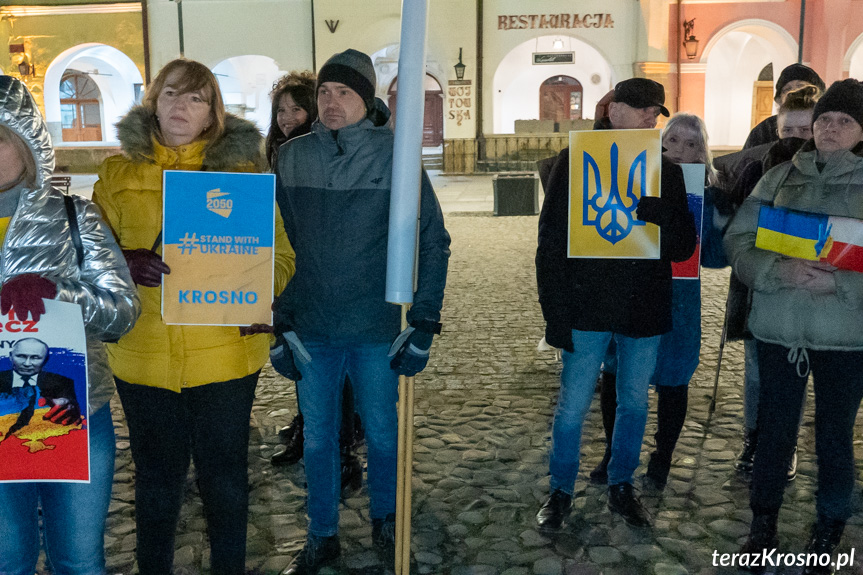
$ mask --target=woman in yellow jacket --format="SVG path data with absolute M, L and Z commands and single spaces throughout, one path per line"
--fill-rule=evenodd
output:
M 161 240 L 163 170 L 254 172 L 264 165 L 262 138 L 253 123 L 226 114 L 215 76 L 201 63 L 182 59 L 167 63 L 148 88 L 142 105 L 132 109 L 117 125 L 123 154 L 109 158 L 101 166 L 93 197 L 111 226 L 126 257 L 142 301 L 142 314 L 134 329 L 109 348 L 109 357 L 129 428 L 132 454 L 136 469 L 137 558 L 140 575 L 172 573 L 174 540 L 190 458 L 194 460 L 210 538 L 212 573 L 237 575 L 244 572 L 248 503 L 248 459 L 249 421 L 258 375 L 268 356 L 268 335 L 249 328 L 165 325 L 161 316 L 161 280 L 170 270 L 157 253 Z M 275 230 L 275 293 L 280 293 L 294 272 L 294 254 L 277 211 Z

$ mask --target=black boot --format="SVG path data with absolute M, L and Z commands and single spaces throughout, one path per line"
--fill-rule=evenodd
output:
M 284 448 L 277 449 L 271 458 L 272 465 L 291 465 L 296 463 L 303 457 L 303 443 L 304 439 L 303 432 L 304 427 L 302 414 L 298 413 L 289 425 L 282 428 L 279 432 L 279 438 L 284 442 Z
M 670 471 L 671 461 L 660 456 L 657 451 L 651 453 L 646 472 L 643 478 L 643 487 L 646 491 L 649 490 L 657 492 L 663 491 L 666 487 Z
M 320 569 L 326 566 L 331 566 L 337 563 L 341 554 L 340 544 L 338 535 L 327 537 L 318 537 L 309 535 L 303 548 L 287 568 L 283 571 L 283 575 L 316 575 Z
M 372 541 L 375 548 L 378 552 L 379 558 L 384 565 L 386 569 L 395 569 L 395 514 L 389 514 L 385 518 L 372 520 Z
M 354 425 L 353 444 L 353 448 L 355 449 L 361 446 L 364 441 L 365 437 L 364 427 L 363 427 L 361 418 L 358 413 L 354 413 Z
M 547 533 L 553 533 L 560 530 L 566 517 L 570 514 L 572 507 L 572 496 L 558 489 L 553 491 L 547 500 L 544 502 L 536 516 L 537 524 L 539 531 Z
M 816 524 L 812 527 L 811 534 L 806 550 L 806 554 L 814 554 L 820 557 L 821 555 L 826 554 L 832 557 L 837 546 L 839 545 L 845 525 L 845 521 L 830 519 L 819 515 Z M 829 564 L 825 566 L 808 566 L 803 570 L 803 575 L 833 575 L 834 571 L 834 567 Z
M 765 550 L 770 551 L 778 546 L 777 530 L 778 516 L 778 511 L 765 513 L 761 512 L 754 513 L 749 534 L 745 542 L 740 551 L 741 554 L 745 554 L 749 557 L 762 554 Z M 759 566 L 751 567 L 741 567 L 741 570 L 756 573 L 763 573 L 765 569 L 764 566 L 759 564 Z
M 755 453 L 758 441 L 758 433 L 756 428 L 745 428 L 744 432 L 743 445 L 742 449 L 734 465 L 735 469 L 739 472 L 747 475 L 752 473 Z
M 357 491 L 361 488 L 362 482 L 363 467 L 357 455 L 353 453 L 350 446 L 345 445 L 340 448 L 341 470 L 341 488 L 343 492 L 348 492 Z
M 593 484 L 606 484 L 608 479 L 608 465 L 611 458 L 611 449 L 616 413 L 617 402 L 616 387 L 616 375 L 611 373 L 601 372 L 599 378 L 600 382 L 600 407 L 606 440 L 606 448 L 602 459 L 598 465 L 590 472 L 590 479 Z
M 665 488 L 670 470 L 673 453 L 684 424 L 688 405 L 688 385 L 678 386 L 667 386 L 657 385 L 658 400 L 657 411 L 657 430 L 655 436 L 656 449 L 651 455 L 645 477 L 646 482 L 651 487 L 660 491 Z
M 614 485 L 608 487 L 608 506 L 611 511 L 618 514 L 630 525 L 636 527 L 649 527 L 651 524 L 651 519 L 649 514 L 635 494 L 632 484 L 628 483 L 622 483 Z
M 589 476 L 592 483 L 602 485 L 607 484 L 608 478 L 608 467 L 611 457 L 611 451 L 610 444 L 607 444 L 602 458 L 595 468 L 590 472 Z

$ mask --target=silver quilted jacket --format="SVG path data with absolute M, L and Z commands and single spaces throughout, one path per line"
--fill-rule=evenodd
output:
M 57 291 L 56 300 L 78 303 L 81 307 L 86 328 L 89 383 L 89 414 L 93 413 L 107 403 L 113 395 L 114 385 L 103 341 L 116 340 L 131 329 L 140 311 L 138 295 L 122 254 L 109 228 L 104 222 L 97 207 L 88 200 L 74 195 L 74 202 L 85 256 L 82 265 L 78 266 L 77 253 L 72 242 L 63 193 L 51 188 L 50 180 L 54 167 L 54 154 L 49 135 L 40 112 L 29 92 L 18 79 L 0 75 L 0 124 L 7 126 L 27 143 L 36 160 L 37 180 L 35 188 L 23 188 L 15 212 L 10 221 L 0 255 L 0 283 L 21 274 L 38 274 L 56 283 Z

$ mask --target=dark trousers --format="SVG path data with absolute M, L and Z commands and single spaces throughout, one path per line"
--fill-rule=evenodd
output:
M 211 548 L 212 573 L 216 575 L 237 575 L 245 572 L 245 561 L 248 506 L 248 458 L 249 422 L 259 371 L 243 378 L 183 389 L 181 393 L 115 380 L 129 429 L 131 449 L 136 471 L 136 494 L 137 558 L 140 575 L 164 575 L 172 573 L 175 535 L 183 498 L 190 457 L 194 459 L 198 485 L 203 503 Z
M 819 516 L 844 521 L 852 515 L 851 501 L 855 480 L 855 464 L 853 446 L 853 428 L 863 393 L 863 352 L 806 350 L 814 383 L 816 448 L 818 467 L 817 511 Z M 789 347 L 756 341 L 761 384 L 757 425 L 759 434 L 752 479 L 750 505 L 754 513 L 777 513 L 782 502 L 790 459 L 797 440 L 800 411 L 808 377 L 798 375 L 798 363 L 789 361 Z M 804 360 L 800 358 L 801 368 L 805 369 Z

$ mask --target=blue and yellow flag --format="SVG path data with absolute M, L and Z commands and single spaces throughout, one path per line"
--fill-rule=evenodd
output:
M 163 186 L 163 259 L 172 271 L 163 277 L 162 312 L 166 324 L 196 325 L 249 325 L 253 323 L 272 324 L 275 203 L 275 176 L 271 174 L 249 174 L 206 172 L 165 171 Z
M 568 258 L 658 259 L 660 255 L 660 230 L 658 226 L 637 220 L 635 212 L 639 199 L 644 196 L 660 197 L 661 144 L 659 130 L 601 130 L 570 132 L 570 180 Z
M 840 269 L 863 272 L 863 221 L 851 218 L 795 211 L 764 205 L 760 208 L 755 246 L 759 248 L 802 259 L 826 262 Z
M 818 261 L 829 237 L 829 224 L 827 215 L 814 214 L 787 210 L 765 205 L 760 208 L 755 247 L 797 258 Z

